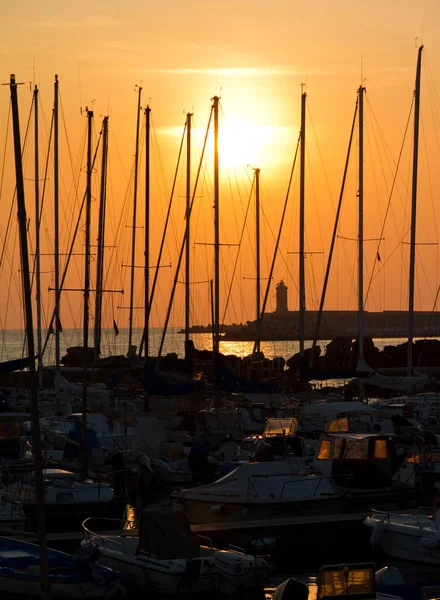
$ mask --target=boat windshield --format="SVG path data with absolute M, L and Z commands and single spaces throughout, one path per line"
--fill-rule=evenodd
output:
M 298 423 L 297 418 L 269 418 L 266 422 L 264 432 L 264 436 L 287 435 L 292 435 L 296 434 Z
M 372 593 L 374 593 L 374 565 L 354 566 L 342 565 L 333 567 L 324 567 L 319 574 L 319 582 L 317 600 L 343 596 L 357 600 L 364 598 L 371 598 Z

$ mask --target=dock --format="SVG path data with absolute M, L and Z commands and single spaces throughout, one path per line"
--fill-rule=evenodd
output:
M 355 513 L 273 518 L 265 520 L 252 520 L 237 522 L 223 522 L 191 525 L 191 530 L 198 535 L 210 538 L 215 546 L 219 548 L 226 548 L 230 543 L 247 549 L 258 547 L 264 552 L 265 546 L 282 554 L 286 548 L 291 546 L 293 541 L 302 553 L 315 551 L 317 543 L 321 548 L 329 543 L 334 544 L 336 534 L 338 543 L 351 540 L 356 536 L 367 544 L 369 533 L 363 522 L 368 513 L 364 512 Z M 62 533 L 47 533 L 47 542 L 50 547 L 68 552 L 74 552 L 79 546 L 84 537 L 84 531 Z M 33 543 L 38 543 L 38 539 L 35 533 L 19 531 L 5 531 L 1 534 Z M 104 535 L 116 534 L 115 530 L 104 530 L 96 533 Z

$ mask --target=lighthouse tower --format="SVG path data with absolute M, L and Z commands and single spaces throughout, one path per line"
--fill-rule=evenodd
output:
M 288 289 L 283 280 L 281 280 L 276 287 L 276 306 L 275 313 L 278 315 L 288 315 L 288 310 L 287 293 Z

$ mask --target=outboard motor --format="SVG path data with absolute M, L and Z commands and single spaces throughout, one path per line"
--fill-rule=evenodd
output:
M 90 569 L 96 562 L 101 555 L 99 550 L 94 544 L 88 543 L 81 546 L 72 556 L 72 566 L 78 570 Z
M 413 595 L 407 596 L 402 594 L 406 588 L 404 580 L 398 568 L 386 566 L 379 570 L 375 574 L 375 580 L 377 588 L 377 591 L 383 593 L 386 597 L 399 598 L 413 598 Z

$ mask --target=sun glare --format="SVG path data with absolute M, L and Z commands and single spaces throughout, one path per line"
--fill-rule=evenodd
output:
M 265 156 L 267 148 L 272 142 L 270 129 L 264 127 L 252 125 L 241 122 L 223 124 L 219 131 L 219 151 L 221 164 L 225 167 L 233 169 L 248 166 L 258 166 L 265 161 Z
M 248 166 L 262 169 L 277 166 L 285 160 L 290 160 L 293 155 L 297 133 L 297 129 L 290 126 L 282 127 L 278 126 L 256 125 L 238 118 L 236 121 L 220 122 L 219 129 L 219 162 L 221 171 L 245 168 Z M 206 132 L 201 128 L 195 127 L 193 131 L 197 151 L 201 150 Z M 213 132 L 212 125 L 204 160 L 212 164 L 213 158 Z M 182 131 L 181 127 L 169 127 L 161 130 L 162 134 L 180 138 Z

